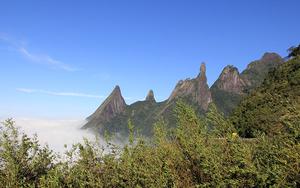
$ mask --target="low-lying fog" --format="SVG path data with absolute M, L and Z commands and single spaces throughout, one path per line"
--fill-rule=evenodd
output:
M 41 144 L 48 144 L 50 149 L 51 149 L 55 152 L 63 153 L 66 149 L 64 146 L 66 143 L 69 150 L 74 143 L 82 142 L 84 137 L 92 141 L 96 140 L 95 139 L 95 134 L 90 131 L 80 129 L 86 121 L 82 120 L 65 120 L 43 119 L 18 118 L 16 119 L 12 119 L 16 122 L 16 126 L 20 128 L 20 130 L 25 132 L 28 136 L 32 137 L 36 133 Z M 104 143 L 101 139 L 100 142 Z

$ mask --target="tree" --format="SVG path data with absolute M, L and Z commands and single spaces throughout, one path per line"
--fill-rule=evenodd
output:
M 16 128 L 11 118 L 2 123 L 3 127 L 0 134 L 0 182 L 8 187 L 35 187 L 42 176 L 47 174 L 47 172 L 55 167 L 54 161 L 55 157 L 52 151 L 47 146 L 43 147 L 39 145 L 36 135 L 32 138 L 21 132 Z
M 219 112 L 215 104 L 213 103 L 212 102 L 209 106 L 208 111 L 206 114 L 206 120 L 211 129 L 212 129 L 211 132 L 212 133 L 219 137 L 225 137 L 232 134 L 236 132 L 231 122 L 227 120 L 221 112 Z

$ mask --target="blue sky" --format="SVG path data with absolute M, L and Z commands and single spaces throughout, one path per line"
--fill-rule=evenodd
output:
M 287 48 L 300 42 L 300 36 L 299 13 L 300 1 L 274 0 L 217 1 L 185 0 L 180 1 L 172 0 L 147 0 L 73 1 L 69 0 L 33 1 L 17 1 L 9 0 L 0 2 L 0 79 L 1 83 L 0 102 L 0 116 L 44 117 L 59 118 L 63 117 L 76 118 L 84 118 L 94 111 L 117 84 L 121 87 L 122 92 L 128 104 L 144 98 L 149 89 L 153 89 L 157 99 L 161 101 L 168 97 L 178 80 L 196 76 L 201 62 L 206 62 L 208 79 L 210 85 L 215 81 L 224 67 L 229 64 L 235 65 L 241 72 L 250 61 L 260 58 L 264 52 L 276 52 L 285 57 Z

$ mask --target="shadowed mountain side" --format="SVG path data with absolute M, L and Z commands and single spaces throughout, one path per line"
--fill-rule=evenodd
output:
M 116 136 L 124 137 L 128 136 L 129 131 L 128 128 L 128 120 L 130 119 L 132 122 L 136 131 L 141 134 L 146 136 L 150 136 L 152 135 L 152 131 L 153 125 L 157 120 L 158 122 L 158 114 L 160 110 L 165 103 L 164 102 L 158 103 L 153 102 L 149 101 L 138 101 L 128 106 L 123 113 L 116 116 L 111 119 L 109 123 L 101 125 L 104 126 L 99 130 L 100 134 L 104 134 L 105 132 L 110 133 L 114 133 L 118 134 Z

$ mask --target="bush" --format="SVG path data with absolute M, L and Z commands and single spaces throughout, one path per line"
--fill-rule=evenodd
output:
M 12 120 L 6 120 L 0 138 L 0 182 L 3 187 L 113 187 L 273 187 L 300 187 L 300 146 L 298 141 L 295 137 L 299 132 L 294 122 L 289 122 L 291 133 L 270 137 L 263 134 L 253 139 L 247 139 L 239 137 L 231 124 L 212 108 L 209 113 L 208 119 L 198 118 L 194 110 L 186 104 L 179 102 L 176 109 L 177 125 L 176 129 L 172 131 L 168 130 L 163 120 L 158 121 L 155 125 L 154 136 L 150 141 L 131 136 L 129 144 L 121 149 L 108 142 L 107 144 L 111 152 L 105 153 L 101 146 L 87 140 L 81 144 L 75 144 L 64 156 L 54 156 L 47 147 L 41 147 L 38 143 L 36 137 L 30 138 L 15 128 Z M 134 125 L 129 121 L 129 130 L 133 130 Z

